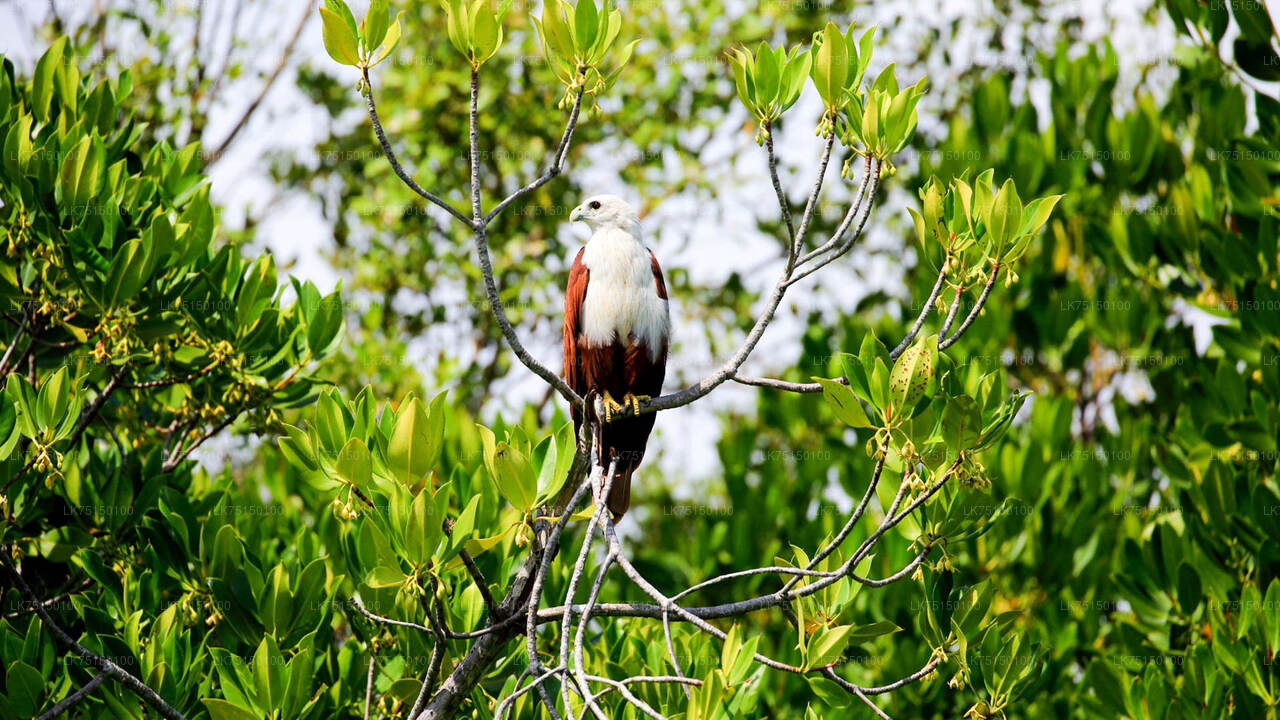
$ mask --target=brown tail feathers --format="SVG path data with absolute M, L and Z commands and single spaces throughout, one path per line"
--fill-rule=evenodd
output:
M 620 469 L 615 472 L 606 502 L 615 522 L 621 518 L 629 509 L 631 481 L 635 466 L 628 466 Z

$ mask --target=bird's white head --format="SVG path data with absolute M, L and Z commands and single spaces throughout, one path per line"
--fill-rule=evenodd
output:
M 569 220 L 573 222 L 583 221 L 595 232 L 601 229 L 618 228 L 637 234 L 639 222 L 636 210 L 619 196 L 607 195 L 594 195 L 572 210 Z

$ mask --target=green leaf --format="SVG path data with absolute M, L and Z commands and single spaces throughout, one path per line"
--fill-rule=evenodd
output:
M 31 106 L 36 119 L 45 124 L 50 118 L 51 103 L 55 88 L 55 75 L 58 69 L 63 63 L 63 58 L 67 43 L 67 37 L 63 35 L 56 38 L 37 62 L 32 78 Z
M 930 334 L 920 338 L 899 356 L 890 375 L 891 405 L 889 416 L 895 420 L 904 420 L 915 406 L 933 388 L 938 351 L 936 335 Z
M 481 1 L 474 10 L 473 27 L 473 36 L 475 48 L 475 56 L 474 60 L 477 65 L 483 63 L 495 53 L 501 43 L 502 37 L 502 28 L 494 14 Z
M 873 424 L 866 414 L 861 403 L 851 388 L 835 380 L 814 377 L 813 379 L 822 386 L 822 395 L 839 420 L 847 425 L 857 428 L 864 428 L 873 427 Z
M 816 88 L 828 108 L 838 108 L 843 104 L 844 90 L 849 67 L 849 57 L 844 37 L 834 23 L 828 22 L 822 33 L 822 40 L 815 56 L 812 73 Z
M 105 161 L 105 151 L 103 143 L 85 135 L 68 154 L 64 157 L 59 174 L 58 191 L 61 204 L 65 213 L 74 217 L 83 217 L 91 211 L 89 204 L 97 194 Z
M 401 569 L 384 566 L 377 566 L 365 576 L 365 584 L 374 589 L 392 587 L 397 587 L 403 584 L 408 579 Z
M 1059 194 L 1036 199 L 1028 203 L 1024 210 L 1021 224 L 1018 230 L 1018 235 L 1034 234 L 1046 223 L 1056 205 L 1063 195 Z
M 1200 579 L 1194 568 L 1186 562 L 1179 565 L 1177 592 L 1178 603 L 1182 612 L 1188 615 L 1192 614 L 1202 599 L 1201 584 Z
M 333 60 L 342 64 L 359 67 L 361 62 L 358 46 L 358 35 L 353 26 L 354 20 L 350 25 L 328 7 L 332 3 L 327 0 L 327 6 L 319 9 L 322 19 L 322 36 L 326 51 Z M 348 16 L 351 11 L 347 10 Z M 345 8 L 345 3 L 341 4 Z
M 251 662 L 257 693 L 257 701 L 266 707 L 274 707 L 282 701 L 287 679 L 282 677 L 284 665 L 283 658 L 274 638 L 269 634 L 264 636 Z
M 784 111 L 793 105 L 798 99 L 803 90 L 805 81 L 809 74 L 813 56 L 810 52 L 797 49 L 791 59 L 786 63 L 781 91 L 779 97 L 780 111 Z
M 536 497 L 536 479 L 528 460 L 518 449 L 505 442 L 498 442 L 495 447 L 493 466 L 494 480 L 502 497 L 524 514 L 533 509 Z
M 322 447 L 329 457 L 333 457 L 343 446 L 347 440 L 348 426 L 344 412 L 335 392 L 331 391 L 321 395 L 317 403 L 315 422 L 316 431 Z
M 450 559 L 466 546 L 470 553 L 473 544 L 479 504 L 481 495 L 473 495 L 458 516 L 451 531 L 444 556 L 444 560 Z M 481 552 L 489 548 L 482 545 L 485 539 L 481 538 L 475 544 L 481 546 Z M 479 553 L 473 551 L 473 555 Z
M 29 437 L 34 437 L 39 426 L 35 414 L 38 406 L 35 390 L 25 376 L 19 373 L 11 373 L 8 377 L 5 390 L 8 401 L 15 406 L 18 416 L 17 420 L 23 434 Z
M 1263 615 L 1264 625 L 1266 629 L 1266 640 L 1268 648 L 1273 655 L 1280 654 L 1280 579 L 1273 579 L 1269 585 L 1263 601 L 1265 611 Z
M 412 550 L 406 559 L 414 565 L 421 565 L 432 557 L 444 535 L 442 521 L 437 512 L 429 490 L 423 489 L 413 500 L 410 507 L 409 518 L 405 532 L 408 545 Z
M 11 126 L 4 142 L 4 164 L 10 175 L 16 178 L 26 173 L 30 159 L 34 152 L 34 148 L 31 138 L 32 116 L 24 113 Z
M 365 16 L 363 39 L 366 51 L 369 55 L 382 44 L 387 33 L 389 25 L 389 17 L 388 0 L 371 0 Z
M 865 642 L 880 636 L 897 632 L 902 629 L 890 621 L 879 621 L 871 624 L 855 626 L 850 632 L 848 639 L 849 643 L 854 644 Z
M 144 285 L 147 279 L 144 273 L 147 262 L 147 254 L 140 239 L 132 239 L 120 248 L 113 257 L 106 277 L 104 281 L 105 305 L 112 308 L 121 306 L 129 302 Z
M 561 0 L 546 0 L 544 4 L 541 28 L 545 45 L 557 56 L 566 60 L 572 59 L 574 53 L 574 46 L 573 37 L 565 18 L 565 11 Z
M 468 17 L 469 4 L 465 0 L 441 0 L 441 4 L 446 13 L 446 28 L 450 42 L 457 51 L 465 56 L 470 57 L 470 37 L 471 27 Z
M 324 355 L 337 338 L 342 327 L 343 323 L 342 303 L 340 294 L 336 291 L 317 303 L 307 328 L 307 344 L 312 356 L 317 358 Z
M 431 455 L 427 413 L 420 400 L 415 397 L 400 409 L 387 446 L 387 456 L 388 466 L 395 478 L 407 487 L 413 486 L 431 470 L 431 464 L 434 459 Z
M 985 222 L 990 240 L 994 247 L 1001 248 L 1013 238 L 1021 223 L 1022 217 L 1022 206 L 1012 179 L 1007 179 L 996 195 L 990 210 L 984 217 Z
M 832 628 L 821 628 L 809 638 L 806 668 L 820 668 L 830 665 L 838 660 L 844 652 L 849 642 L 853 625 L 843 625 Z
M 372 468 L 370 453 L 364 441 L 358 438 L 350 438 L 339 453 L 335 467 L 336 473 L 347 482 L 362 490 L 368 487 L 371 480 Z
M 6 669 L 6 684 L 7 698 L 11 707 L 18 717 L 30 718 L 35 717 L 41 706 L 41 700 L 46 684 L 44 679 L 36 668 L 20 660 L 15 660 Z
M 756 95 L 755 99 L 758 106 L 766 111 L 768 119 L 772 119 L 774 115 L 768 111 L 776 99 L 781 80 L 782 70 L 768 44 L 763 41 L 757 50 L 755 64 L 755 81 Z
M 36 417 L 38 424 L 42 427 L 49 427 L 63 420 L 63 414 L 70 402 L 68 375 L 68 368 L 64 365 L 44 380 L 39 390 L 37 404 Z
M 201 701 L 205 706 L 213 720 L 258 720 L 258 715 L 253 711 L 244 708 L 222 699 L 212 698 L 202 698 Z
M 360 37 L 360 33 L 357 22 L 353 14 L 345 0 L 324 0 L 325 8 L 340 18 L 352 36 L 358 40 Z
M 597 36 L 599 29 L 598 11 L 593 0 L 578 0 L 575 10 L 574 29 L 577 53 L 584 56 L 588 54 Z
M 541 505 L 552 493 L 556 478 L 558 449 L 554 436 L 547 436 L 535 447 L 532 456 L 533 465 L 537 468 L 536 501 L 534 505 Z M 554 487 L 554 492 L 558 492 L 559 487 Z
M 382 62 L 397 47 L 402 35 L 402 19 L 404 15 L 404 11 L 400 11 L 397 15 L 396 19 L 392 23 L 386 33 L 380 49 L 375 56 L 370 64 L 370 68 Z
M 625 46 L 616 66 L 604 79 L 604 84 L 606 89 L 611 88 L 619 75 L 629 62 L 633 54 L 635 48 L 641 40 L 637 39 L 632 41 Z

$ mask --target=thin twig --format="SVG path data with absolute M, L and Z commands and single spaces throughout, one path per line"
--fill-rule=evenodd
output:
M 15 333 L 4 354 L 0 359 L 0 377 L 7 376 L 9 369 L 9 362 L 16 347 L 23 334 L 26 330 L 31 315 L 26 306 L 23 302 L 22 315 L 22 319 Z
M 882 166 L 878 163 L 873 163 L 869 186 L 865 195 L 866 207 L 862 208 L 856 231 L 843 240 L 839 240 L 846 226 L 844 223 L 830 241 L 817 250 L 813 260 L 808 263 L 802 258 L 800 264 L 806 264 L 806 268 L 790 280 L 788 285 L 793 285 L 815 273 L 846 254 L 860 235 L 866 222 L 874 208 L 873 199 L 879 187 L 880 177 Z M 858 202 L 860 205 L 864 198 L 860 196 Z M 833 240 L 839 243 L 834 245 Z
M 788 232 L 789 239 L 788 268 L 789 270 L 795 258 L 795 248 L 798 244 L 796 231 L 791 215 L 788 198 L 782 188 L 777 171 L 777 167 L 771 122 L 765 124 L 765 147 L 770 178 L 778 201 L 784 225 Z
M 170 457 L 162 464 L 162 472 L 170 472 L 186 459 L 189 455 L 206 441 L 230 425 L 247 409 L 242 407 L 233 413 L 229 413 L 224 419 L 210 428 L 189 445 L 185 445 L 185 441 L 180 440 Z
M 581 616 L 578 621 L 578 627 L 574 642 L 574 669 L 580 686 L 585 689 L 589 685 L 584 665 L 584 651 L 585 631 L 590 619 L 591 612 L 598 599 L 607 571 L 612 565 L 616 557 L 616 551 L 610 548 L 600 566 L 589 593 L 587 602 Z M 588 706 L 595 706 L 594 699 L 588 694 L 587 701 Z M 606 508 L 607 513 L 607 503 L 602 503 Z M 601 497 L 607 496 L 607 491 Z
M 576 594 L 577 588 L 585 569 L 586 562 L 593 542 L 595 528 L 602 522 L 602 516 L 609 513 L 606 500 L 616 469 L 617 461 L 615 457 L 611 461 L 607 472 L 601 467 L 599 458 L 592 474 L 601 473 L 599 482 L 594 482 L 592 490 L 594 495 L 595 511 L 586 531 L 578 558 L 573 568 L 565 594 L 565 605 L 571 605 Z M 570 638 L 573 615 L 567 615 L 561 629 L 560 656 L 560 664 L 569 667 L 570 653 Z M 569 683 L 562 683 L 562 696 L 567 712 L 569 708 Z M 587 705 L 600 715 L 599 708 L 589 701 Z M 584 699 L 587 699 L 587 689 L 584 684 L 581 688 Z M 601 432 L 599 424 L 595 424 L 597 435 Z
M 592 675 L 587 678 L 593 681 L 609 685 L 621 695 L 629 703 L 654 720 L 668 720 L 668 718 L 657 711 L 629 691 L 625 683 L 601 676 L 596 676 Z
M 387 158 L 397 176 L 412 190 L 420 196 L 448 212 L 468 227 L 474 227 L 472 220 L 444 200 L 419 186 L 400 164 L 388 141 L 378 116 L 369 78 L 367 67 L 363 72 L 366 107 L 384 154 Z
M 473 219 L 465 221 L 473 230 L 476 252 L 491 312 L 508 344 L 519 360 L 529 369 L 558 391 L 572 406 L 581 409 L 583 405 L 582 399 L 570 388 L 565 380 L 533 357 L 522 344 L 507 315 L 499 294 L 490 257 L 485 222 L 482 216 L 479 180 L 478 115 L 478 73 L 473 70 L 471 77 L 471 89 L 469 109 L 469 124 L 471 195 Z
M 480 593 L 490 620 L 494 620 L 497 612 L 497 605 L 492 595 L 485 577 L 473 558 L 467 550 L 461 549 L 459 556 Z
M 123 685 L 162 716 L 170 720 L 185 720 L 185 716 L 170 705 L 151 688 L 119 665 L 84 648 L 62 629 L 40 602 L 38 598 L 14 565 L 6 548 L 0 547 L 0 562 L 11 575 L 24 598 L 34 607 L 35 611 L 54 637 L 63 647 L 81 657 L 88 663 Z
M 500 202 L 483 217 L 483 221 L 486 225 L 490 222 L 508 206 L 520 198 L 558 176 L 562 172 L 572 137 L 575 131 L 579 116 L 583 92 L 581 87 L 575 97 L 565 129 L 551 164 L 541 176 L 517 190 Z
M 105 672 L 99 672 L 82 687 L 55 705 L 48 711 L 39 716 L 36 720 L 52 720 L 65 712 L 84 699 L 95 689 L 106 680 L 108 676 Z
M 886 532 L 901 523 L 903 519 L 930 499 L 952 478 L 959 463 L 958 459 L 944 471 L 942 477 L 927 489 L 900 512 L 892 513 L 897 507 L 891 507 L 890 513 L 882 523 L 863 543 L 857 552 L 842 565 L 840 570 L 824 574 L 816 581 L 790 591 L 782 591 L 717 605 L 683 608 L 673 604 L 646 581 L 636 583 L 658 603 L 616 603 L 598 604 L 592 612 L 597 616 L 653 618 L 661 620 L 664 603 L 677 613 L 673 618 L 689 622 L 702 629 L 710 628 L 722 638 L 724 633 L 701 621 L 741 615 L 759 610 L 780 606 L 797 598 L 814 594 L 846 576 Z M 540 621 L 552 621 L 568 614 L 581 613 L 581 606 L 560 606 L 540 610 L 538 614 Z M 618 559 L 618 563 L 631 578 L 634 570 L 623 553 Z
M 865 160 L 863 175 L 855 192 L 854 200 L 841 224 L 846 228 L 853 218 L 860 212 L 865 195 L 865 191 L 869 185 L 872 169 L 872 158 L 868 155 Z M 797 262 L 797 266 L 805 265 L 840 244 L 843 231 L 838 229 L 823 245 L 804 254 Z
M 369 715 L 371 706 L 373 685 L 376 663 L 376 653 L 371 653 L 367 675 L 364 711 L 363 720 L 369 720 Z
M 1000 267 L 1000 263 L 993 263 L 988 278 L 978 299 L 960 326 L 952 335 L 939 341 L 939 350 L 946 349 L 956 342 L 970 327 L 982 310 L 994 286 Z
M 535 687 L 540 687 L 544 681 L 554 675 L 562 673 L 565 669 L 562 665 L 558 667 L 549 669 L 536 678 L 528 685 L 522 688 L 518 687 L 513 693 L 500 701 L 498 705 L 495 709 L 495 717 L 500 720 L 504 717 L 503 713 L 507 711 L 517 699 L 527 693 Z
M 219 363 L 215 361 L 209 365 L 203 368 L 192 372 L 184 376 L 164 378 L 134 384 L 126 383 L 119 386 L 122 389 L 134 390 L 137 389 L 149 389 L 167 387 L 176 384 L 183 384 L 188 383 L 211 372 L 218 367 Z
M 670 621 L 670 612 L 664 607 L 662 617 L 664 638 L 675 675 L 680 678 L 685 678 L 674 646 Z M 686 697 L 691 699 L 692 691 L 686 685 L 685 689 Z
M 586 476 L 580 484 L 549 534 L 541 559 L 532 580 L 530 597 L 527 603 L 525 618 L 526 622 L 526 640 L 530 672 L 537 673 L 541 666 L 537 653 L 537 643 L 538 607 L 540 603 L 543 585 L 553 556 L 558 548 L 562 532 L 574 510 L 592 484 L 593 476 Z M 542 700 L 553 719 L 558 720 L 558 715 L 542 683 L 546 675 L 534 681 Z
M 896 360 L 913 342 L 923 325 L 946 279 L 946 259 L 945 257 L 939 274 L 912 327 L 905 337 L 890 353 L 890 358 Z
M 828 167 L 835 139 L 835 133 L 831 133 L 828 137 L 821 155 L 817 174 L 803 213 L 800 225 L 796 233 L 795 243 L 792 252 L 792 256 L 798 256 L 803 245 L 803 241 L 813 217 L 814 213 Z
M 954 320 L 957 315 L 960 303 L 963 296 L 963 288 L 959 285 L 954 286 L 955 295 L 949 306 L 948 311 L 939 330 L 939 337 L 945 337 L 949 331 Z

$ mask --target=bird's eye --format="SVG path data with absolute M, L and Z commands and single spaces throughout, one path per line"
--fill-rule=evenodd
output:
M 600 208 L 601 204 L 599 201 L 593 201 L 589 203 L 589 207 L 594 210 Z

